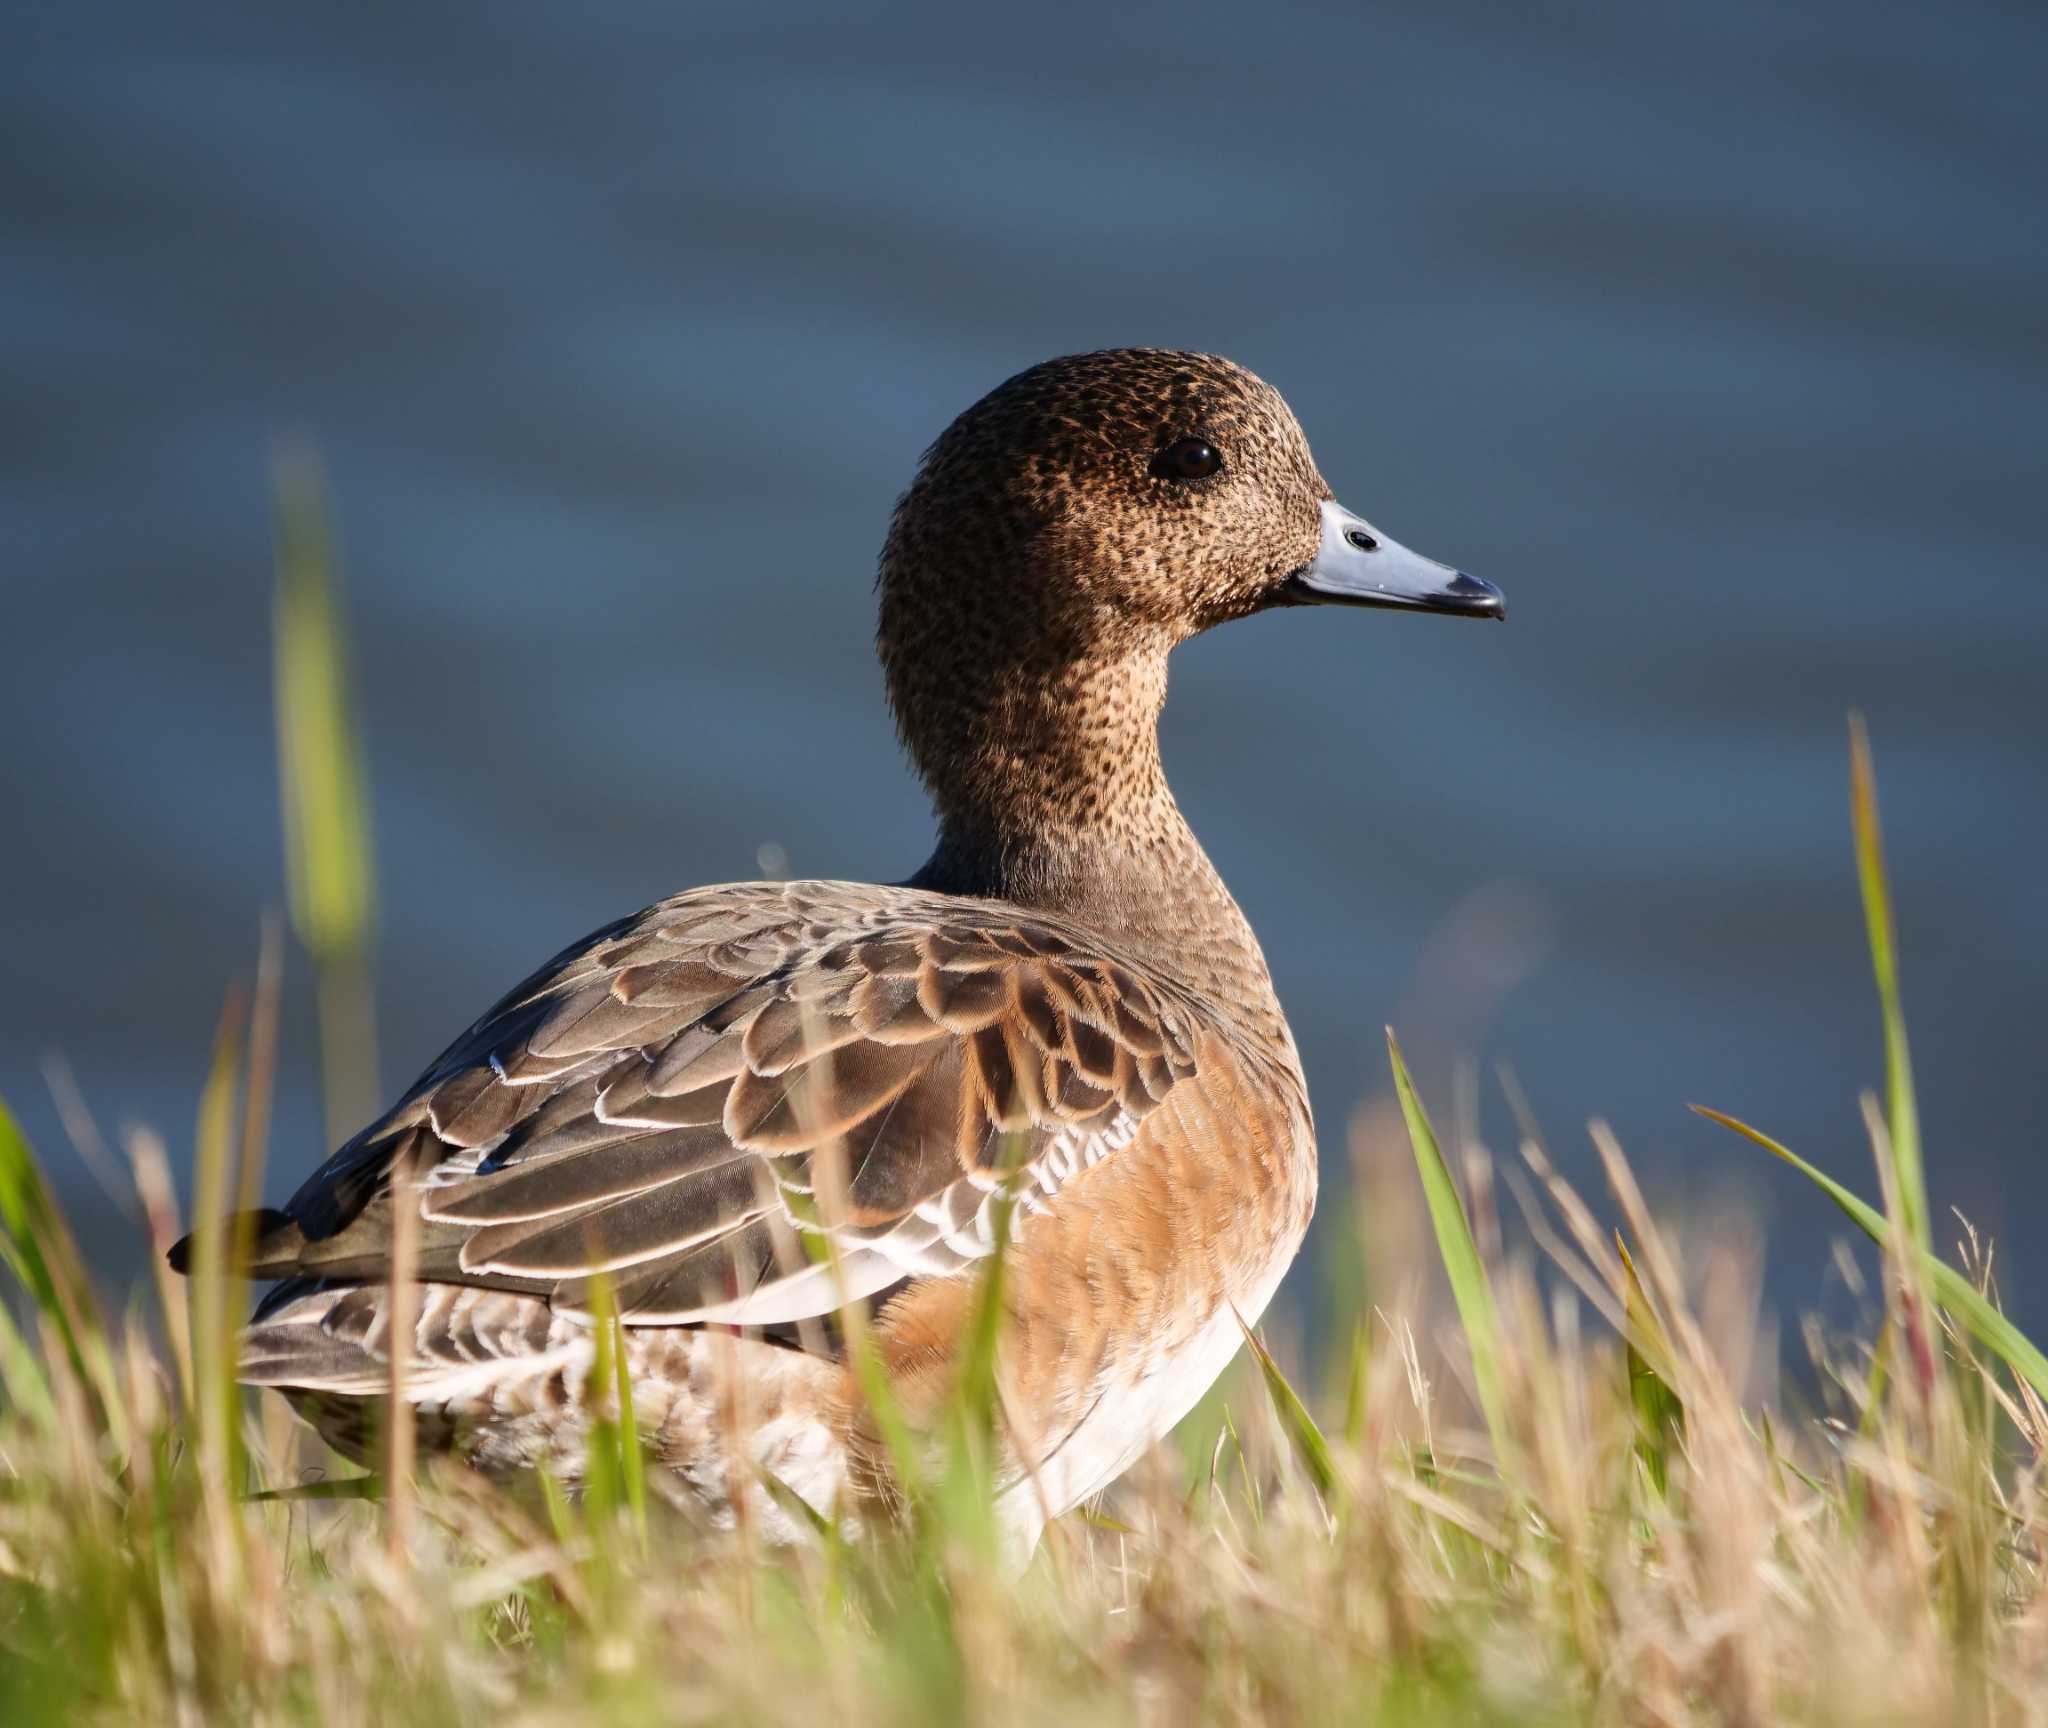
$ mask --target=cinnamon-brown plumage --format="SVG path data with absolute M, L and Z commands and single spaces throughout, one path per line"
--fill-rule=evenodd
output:
M 938 849 L 908 884 L 747 883 L 693 890 L 601 931 L 535 972 L 457 1040 L 403 1098 L 263 1219 L 254 1272 L 281 1279 L 244 1336 L 243 1378 L 283 1389 L 340 1446 L 360 1449 L 386 1378 L 385 1295 L 395 1206 L 416 1208 L 421 1299 L 409 1386 L 431 1436 L 490 1468 L 579 1469 L 594 1279 L 625 1319 L 640 1418 L 675 1497 L 721 1517 L 744 1494 L 775 1524 L 765 1473 L 830 1515 L 856 1516 L 888 1488 L 832 1319 L 847 1300 L 872 1303 L 884 1362 L 913 1421 L 939 1408 L 978 1272 L 1009 1218 L 1001 1381 L 1006 1514 L 1025 1549 L 1044 1519 L 1101 1488 L 1193 1404 L 1267 1300 L 1305 1232 L 1315 1193 L 1314 1138 L 1298 1058 L 1256 940 L 1171 798 L 1155 736 L 1171 647 L 1212 623 L 1299 599 L 1332 506 L 1297 424 L 1271 387 L 1216 358 L 1130 349 L 1047 363 L 1001 386 L 938 439 L 898 508 L 882 560 L 880 649 L 901 734 L 938 810 Z M 1160 459 L 1191 437 L 1220 452 L 1220 471 L 1187 479 Z

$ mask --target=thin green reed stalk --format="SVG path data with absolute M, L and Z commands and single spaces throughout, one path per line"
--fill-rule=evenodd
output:
M 239 1487 L 236 1464 L 238 1396 L 235 1379 L 234 1339 L 239 1300 L 232 1276 L 233 1242 L 228 1214 L 235 1187 L 235 1126 L 244 1030 L 243 994 L 239 987 L 231 991 L 220 1021 L 198 1112 L 195 1140 L 195 1218 L 189 1289 L 194 1370 L 193 1386 L 203 1485 L 210 1502 L 223 1505 Z
M 416 1278 L 420 1229 L 419 1203 L 410 1186 L 413 1171 L 403 1166 L 393 1173 L 396 1192 L 392 1212 L 387 1299 L 387 1367 L 385 1457 L 387 1546 L 395 1562 L 408 1555 L 411 1530 L 416 1439 L 415 1414 L 409 1391 L 420 1294 Z
M 0 1263 L 26 1293 L 47 1334 L 59 1342 L 81 1385 L 90 1388 L 100 1407 L 100 1419 L 119 1425 L 121 1413 L 103 1326 L 82 1259 L 65 1218 L 49 1192 L 36 1156 L 4 1102 L 0 1102 Z M 15 1333 L 10 1323 L 0 1338 L 0 1396 L 18 1403 L 48 1403 L 50 1385 L 26 1339 Z
M 1344 1489 L 1329 1443 L 1308 1408 L 1258 1335 L 1234 1307 L 1232 1311 L 1260 1373 L 1272 1410 L 1295 1455 L 1324 1504 L 1333 1511 L 1338 1509 Z
M 1928 1315 L 1928 1292 L 1917 1261 L 1932 1252 L 1931 1222 L 1926 1191 L 1920 1129 L 1898 978 L 1895 926 L 1877 804 L 1875 774 L 1867 731 L 1860 714 L 1850 715 L 1851 811 L 1859 882 L 1882 1018 L 1886 1075 L 1884 1120 L 1872 1133 L 1885 1209 L 1900 1221 L 1900 1238 L 1909 1251 L 1898 1252 L 1900 1319 L 1908 1356 L 1924 1394 L 1935 1371 L 1937 1358 Z
M 1446 1270 L 1472 1362 L 1474 1388 L 1494 1449 L 1496 1466 L 1506 1475 L 1511 1464 L 1511 1438 L 1504 1387 L 1499 1329 L 1491 1285 L 1458 1189 L 1417 1094 L 1392 1027 L 1387 1028 L 1387 1040 L 1395 1084 L 1443 1264 Z
M 981 1269 L 943 1422 L 948 1438 L 946 1465 L 938 1483 L 938 1504 L 924 1510 L 966 1541 L 984 1559 L 994 1559 L 999 1539 L 996 1516 L 996 1449 L 1005 1422 L 999 1374 L 1016 1198 L 1016 1173 L 1028 1155 L 1028 1143 L 1022 1135 L 1004 1135 L 996 1162 L 1003 1175 L 990 1201 L 993 1246 Z M 1034 1492 L 1039 1450 L 1037 1435 L 1013 1431 L 1010 1435 L 1026 1477 L 1018 1492 Z
M 250 1011 L 247 1075 L 244 1089 L 236 1204 L 242 1225 L 235 1247 L 236 1267 L 245 1269 L 252 1257 L 255 1210 L 261 1203 L 277 1062 L 283 969 L 283 941 L 275 911 L 265 913 L 260 924 L 258 959 Z
M 223 1307 L 213 1321 L 220 1329 L 221 1360 L 226 1364 L 225 1403 L 231 1419 L 240 1412 L 241 1400 L 236 1376 L 237 1330 L 244 1311 L 243 1296 L 254 1251 L 257 1209 L 261 1205 L 278 1047 L 283 961 L 282 934 L 274 912 L 262 918 L 254 989 L 250 1000 L 239 1128 L 232 1159 L 234 1203 L 219 1292 Z M 225 1113 L 232 1110 L 232 1078 L 226 1096 L 208 1102 Z M 232 1131 L 227 1121 L 209 1121 L 209 1130 L 224 1137 Z
M 1613 1240 L 1623 1277 L 1626 1365 L 1637 1430 L 1636 1453 L 1659 1500 L 1669 1494 L 1669 1461 L 1674 1441 L 1683 1435 L 1685 1407 L 1672 1387 L 1676 1354 L 1647 1295 L 1624 1237 L 1617 1229 Z
M 604 1527 L 623 1510 L 637 1555 L 646 1557 L 648 1538 L 648 1498 L 645 1455 L 637 1421 L 625 1328 L 609 1277 L 601 1271 L 591 1276 L 588 1302 L 594 1348 L 584 1390 L 590 1419 L 585 1472 L 585 1500 L 595 1534 L 608 1543 L 611 1533 Z
M 1860 713 L 1850 715 L 1851 805 L 1859 880 L 1874 973 L 1879 994 L 1886 1058 L 1886 1121 L 1900 1206 L 1912 1243 L 1924 1254 L 1932 1245 L 1918 1116 L 1898 976 L 1896 931 L 1878 811 L 1875 773 L 1867 729 Z
M 375 870 L 365 758 L 352 700 L 347 635 L 321 465 L 309 450 L 286 449 L 275 463 L 276 582 L 274 608 L 276 719 L 292 925 L 315 964 L 328 1139 L 337 1144 L 370 1114 L 377 1101 L 374 1025 L 369 956 L 375 921 Z

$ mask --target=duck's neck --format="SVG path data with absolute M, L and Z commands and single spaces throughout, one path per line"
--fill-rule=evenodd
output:
M 1255 1022 L 1281 1024 L 1264 959 L 1253 932 L 1173 799 L 1160 759 L 1157 726 L 1166 691 L 1166 652 L 1162 648 L 1109 658 L 1081 658 L 941 688 L 927 685 L 904 711 L 919 716 L 906 741 L 934 798 L 940 827 L 937 849 L 911 885 L 944 892 L 1000 899 L 1085 920 L 1146 961 L 1229 1003 Z

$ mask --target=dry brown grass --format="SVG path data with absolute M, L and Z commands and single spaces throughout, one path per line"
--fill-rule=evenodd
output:
M 1683 1241 L 1656 1227 L 1613 1143 L 1603 1136 L 1613 1209 L 1632 1256 L 1530 1145 L 1517 1178 L 1549 1257 L 1489 1261 L 1505 1415 L 1498 1448 L 1478 1419 L 1462 1332 L 1366 1315 L 1330 1430 L 1292 1428 L 1246 1367 L 1094 1514 L 1062 1520 L 1023 1580 L 1005 1578 L 953 1487 L 936 1482 L 905 1530 L 766 1556 L 654 1509 L 636 1516 L 622 1469 L 584 1503 L 496 1489 L 458 1471 L 429 1470 L 395 1549 L 390 1506 L 372 1501 L 248 1498 L 250 1486 L 303 1481 L 307 1442 L 275 1408 L 230 1402 L 142 1310 L 102 1327 L 55 1213 L 12 1167 L 13 1257 L 37 1301 L 0 1348 L 0 1720 L 613 1721 L 1269 1721 L 1732 1723 L 2048 1723 L 2048 1620 L 2041 1483 L 2048 1424 L 2032 1391 L 1888 1275 L 1871 1319 L 1886 1344 L 1834 1339 L 1821 1354 L 1822 1410 L 1792 1417 L 1756 1319 L 1758 1251 L 1733 1227 Z M 157 1233 L 172 1227 L 148 1146 L 137 1167 Z

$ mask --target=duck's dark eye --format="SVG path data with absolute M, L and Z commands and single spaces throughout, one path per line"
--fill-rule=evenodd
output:
M 1152 464 L 1152 472 L 1162 477 L 1189 481 L 1210 477 L 1221 469 L 1223 460 L 1220 452 L 1205 439 L 1198 437 L 1185 437 L 1167 446 L 1158 452 Z

